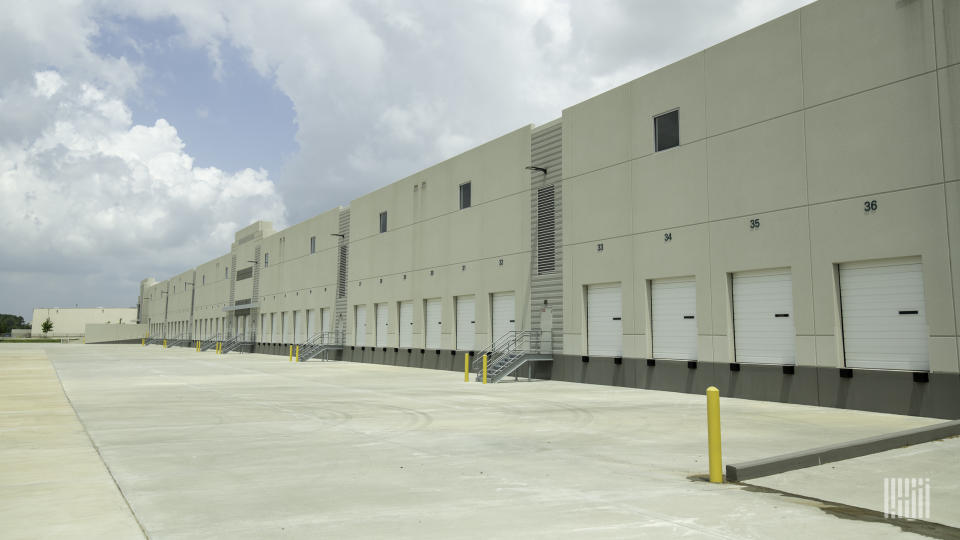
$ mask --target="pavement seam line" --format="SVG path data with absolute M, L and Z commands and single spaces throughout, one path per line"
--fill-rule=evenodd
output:
M 95 451 L 103 466 L 116 488 L 128 510 L 142 533 L 145 539 L 149 540 L 150 537 L 130 503 L 126 495 L 103 456 L 99 447 L 95 442 L 82 418 L 79 414 L 64 386 L 55 362 L 44 350 L 42 355 L 49 363 L 55 374 L 62 393 L 67 402 L 73 411 L 75 417 L 80 424 L 91 445 Z

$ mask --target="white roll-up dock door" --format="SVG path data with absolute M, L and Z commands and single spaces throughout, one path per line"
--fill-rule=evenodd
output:
M 473 350 L 475 342 L 475 301 L 474 296 L 462 296 L 456 298 L 456 350 Z
M 376 330 L 375 342 L 377 347 L 387 347 L 388 323 L 388 305 L 385 303 L 375 304 Z
M 412 347 L 413 323 L 413 301 L 405 301 L 400 303 L 399 310 L 399 347 Z
M 929 331 L 925 318 L 925 303 L 921 262 L 914 260 L 881 262 L 842 264 L 839 268 L 844 354 L 847 367 L 895 370 L 929 371 L 928 345 Z
M 513 292 L 493 293 L 492 304 L 492 328 L 493 330 L 491 338 L 494 342 L 501 337 L 508 333 L 516 330 L 515 319 L 516 315 L 515 308 L 515 296 Z
M 438 297 L 434 299 L 427 299 L 425 302 L 425 347 L 431 349 L 439 349 L 441 344 L 441 316 L 442 314 L 441 301 Z
M 365 346 L 365 341 L 367 330 L 366 305 L 357 305 L 355 308 L 355 346 Z
M 683 279 L 655 280 L 651 284 L 653 358 L 685 360 L 697 360 L 697 353 L 696 288 L 696 282 L 692 277 Z
M 321 311 L 321 332 L 328 332 L 332 331 L 331 324 L 331 312 L 330 308 L 323 308 Z
M 611 284 L 589 285 L 587 289 L 587 334 L 588 354 L 592 355 L 616 357 L 622 356 L 622 345 L 623 341 L 622 326 L 622 307 L 621 284 Z
M 795 363 L 795 343 L 796 333 L 793 318 L 792 276 L 789 269 L 733 274 L 733 301 L 735 361 L 745 363 L 791 365 Z

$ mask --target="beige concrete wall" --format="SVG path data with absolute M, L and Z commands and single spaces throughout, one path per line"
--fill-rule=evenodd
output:
M 227 306 L 229 300 L 230 282 L 229 276 L 231 257 L 227 254 L 203 263 L 196 268 L 196 289 L 194 301 L 194 320 L 200 322 L 199 337 L 207 338 L 216 333 L 215 321 L 224 318 L 223 308 Z
M 177 337 L 190 332 L 191 311 L 194 298 L 195 276 L 194 270 L 190 269 L 173 277 L 168 280 L 169 288 L 169 303 L 167 307 L 167 320 L 170 327 L 167 333 L 167 337 Z
M 347 343 L 355 343 L 355 305 L 365 305 L 368 319 L 366 345 L 375 344 L 375 304 L 388 303 L 388 345 L 398 347 L 399 302 L 413 301 L 413 347 L 424 347 L 424 300 L 434 298 L 442 299 L 441 349 L 455 348 L 455 297 L 473 295 L 475 299 L 475 344 L 478 349 L 490 343 L 492 293 L 514 291 L 516 300 L 518 329 L 524 328 L 528 321 L 530 256 L 529 251 L 530 204 L 529 171 L 524 169 L 530 161 L 530 127 L 524 127 L 351 202 L 350 263 L 348 286 Z M 459 186 L 468 180 L 471 184 L 471 208 L 459 209 Z M 388 216 L 387 232 L 379 233 L 379 214 L 385 210 Z
M 337 243 L 339 238 L 333 235 L 337 233 L 340 209 L 333 209 L 267 237 L 260 242 L 262 263 L 265 254 L 269 254 L 269 263 L 261 269 L 260 277 L 259 314 L 255 323 L 259 341 L 269 341 L 271 315 L 275 315 L 277 328 L 274 332 L 275 337 L 279 332 L 281 314 L 298 312 L 298 319 L 306 316 L 306 310 L 316 310 L 315 320 L 316 332 L 320 329 L 320 309 L 334 309 L 336 293 Z M 298 342 L 306 330 L 306 324 L 297 320 L 301 327 L 297 334 Z M 310 253 L 310 237 L 315 237 L 315 253 Z M 292 324 L 292 315 L 287 315 L 290 319 L 288 324 Z
M 799 365 L 843 366 L 835 269 L 839 263 L 901 257 L 921 257 L 932 371 L 960 371 L 958 344 L 960 193 L 958 186 L 960 121 L 960 72 L 947 58 L 960 58 L 953 36 L 960 35 L 960 9 L 955 2 L 850 0 L 817 2 L 564 111 L 564 349 L 567 354 L 586 354 L 585 285 L 619 281 L 623 288 L 624 356 L 644 357 L 651 354 L 651 337 L 647 335 L 649 304 L 646 282 L 656 278 L 696 276 L 700 361 L 731 362 L 728 277 L 732 272 L 785 267 L 792 271 L 797 355 Z M 654 153 L 653 116 L 679 108 L 681 146 Z M 864 201 L 877 200 L 877 212 L 864 212 Z M 760 228 L 750 229 L 751 219 L 760 219 Z
M 131 324 L 136 322 L 136 308 L 34 308 L 33 313 L 31 336 L 44 336 L 41 327 L 43 322 L 49 317 L 54 327 L 47 335 L 48 337 L 71 336 L 83 336 L 86 324 L 95 323 Z
M 139 339 L 146 337 L 147 325 L 143 324 L 87 324 L 85 327 L 85 334 L 84 343 L 88 344 L 110 342 L 126 340 Z
M 960 4 L 951 0 L 825 0 L 810 5 L 563 111 L 563 184 L 564 352 L 574 355 L 586 353 L 585 285 L 616 282 L 623 286 L 624 356 L 642 357 L 651 355 L 649 282 L 655 278 L 695 277 L 700 361 L 729 362 L 732 358 L 729 278 L 736 271 L 791 268 L 798 365 L 843 366 L 836 279 L 838 263 L 919 256 L 923 267 L 931 369 L 942 372 L 960 372 L 960 66 Z M 489 343 L 490 294 L 515 291 L 518 329 L 529 326 L 530 233 L 530 128 L 524 127 L 351 202 L 346 327 L 352 344 L 355 306 L 366 305 L 368 346 L 375 343 L 375 304 L 389 305 L 389 345 L 397 344 L 398 302 L 414 302 L 414 346 L 423 346 L 424 299 L 443 299 L 442 349 L 455 347 L 454 297 L 475 296 L 478 347 Z M 240 269 L 250 266 L 257 246 L 271 261 L 262 267 L 256 301 L 264 320 L 315 308 L 319 330 L 321 309 L 336 310 L 338 208 L 277 232 L 259 222 L 239 231 L 231 252 L 163 282 L 144 284 L 140 318 L 155 332 L 159 322 L 190 322 L 190 281 L 197 282 L 192 318 L 203 323 L 229 317 L 232 256 Z M 679 109 L 680 147 L 654 152 L 653 116 Z M 472 208 L 458 209 L 458 186 L 471 181 Z M 236 300 L 253 297 L 253 279 L 234 282 Z M 388 232 L 379 233 L 379 214 L 387 211 Z M 863 212 L 864 201 L 878 201 L 877 212 Z M 309 237 L 316 236 L 316 253 L 309 253 Z M 251 322 L 264 341 L 261 319 Z

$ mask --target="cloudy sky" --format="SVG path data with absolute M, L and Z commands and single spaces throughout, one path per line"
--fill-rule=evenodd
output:
M 523 125 L 543 123 L 560 116 L 562 109 L 806 4 L 809 0 L 495 0 L 447 2 L 436 0 L 254 0 L 241 2 L 212 0 L 36 1 L 5 0 L 0 19 L 0 312 L 30 316 L 34 306 L 135 306 L 139 280 L 152 275 L 160 280 L 228 251 L 234 231 L 260 218 L 281 226 L 296 223 Z

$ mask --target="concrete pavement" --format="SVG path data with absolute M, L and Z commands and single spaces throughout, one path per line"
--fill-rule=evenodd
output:
M 58 371 L 65 391 L 149 538 L 634 538 L 638 536 L 706 538 L 921 537 L 890 523 L 838 517 L 816 504 L 733 484 L 715 485 L 688 478 L 707 472 L 705 402 L 702 396 L 546 381 L 483 385 L 462 382 L 462 374 L 378 365 L 322 362 L 294 364 L 279 356 L 197 353 L 192 350 L 118 345 L 11 346 L 0 347 L 0 367 L 19 354 L 45 352 Z M 930 419 L 772 403 L 727 399 L 721 402 L 725 461 L 734 462 L 939 422 Z M 957 455 L 934 452 L 923 470 L 939 470 L 944 493 L 930 520 L 946 523 L 957 506 L 960 476 L 955 468 L 937 466 L 937 461 Z M 838 481 L 832 494 L 848 505 L 882 499 L 881 481 L 865 478 L 861 487 Z M 0 492 L 0 507 L 31 503 Z M 30 530 L 29 514 L 16 513 L 19 530 Z M 903 474 L 922 472 L 903 459 Z M 850 474 L 885 475 L 868 467 Z M 86 522 L 77 521 L 75 532 L 85 532 Z M 61 497 L 60 505 L 70 505 L 74 497 Z M 829 485 L 829 477 L 812 482 Z

